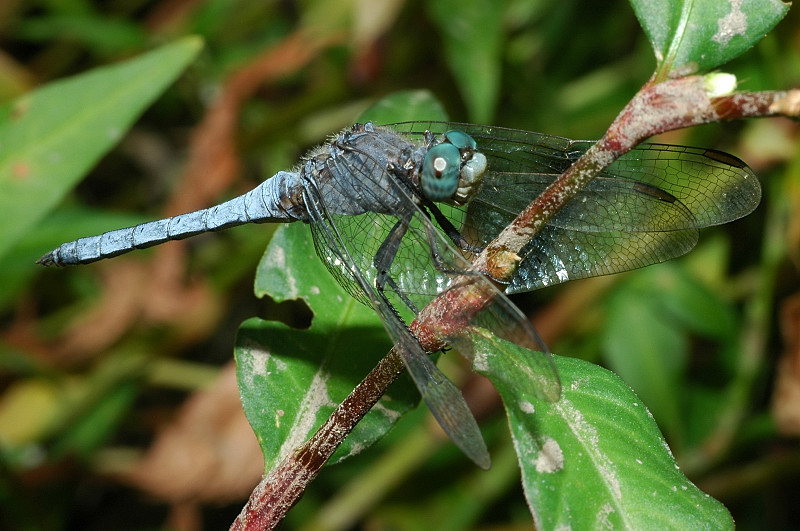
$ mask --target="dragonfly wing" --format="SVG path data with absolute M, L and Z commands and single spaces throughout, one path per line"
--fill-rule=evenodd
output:
M 728 222 L 748 214 L 759 204 L 761 192 L 757 178 L 742 161 L 730 155 L 713 150 L 658 144 L 644 144 L 620 157 L 567 203 L 522 252 L 523 260 L 507 291 L 513 293 L 532 290 L 570 280 L 621 272 L 664 261 L 685 254 L 697 243 L 699 228 Z M 403 124 L 402 130 L 416 131 L 428 127 L 433 130 L 460 129 L 472 136 L 488 159 L 488 170 L 481 189 L 463 213 L 455 212 L 455 225 L 481 245 L 490 242 L 538 195 L 591 146 L 593 142 L 575 141 L 534 132 L 468 124 L 416 123 L 410 125 Z
M 481 310 L 463 318 L 459 316 L 447 316 L 454 320 L 459 319 L 465 331 L 462 335 L 466 337 L 471 327 L 480 327 L 530 350 L 531 354 L 530 363 L 540 375 L 536 382 L 531 382 L 534 395 L 549 400 L 556 400 L 560 395 L 561 385 L 556 368 L 546 346 L 530 322 L 494 284 L 482 275 L 471 270 L 471 265 L 446 237 L 419 208 L 401 184 L 388 180 L 395 188 L 387 195 L 402 199 L 406 213 L 402 218 L 407 222 L 406 231 L 387 273 L 396 284 L 388 287 L 384 293 L 396 308 L 403 308 L 405 299 L 411 301 L 419 310 L 449 289 L 458 289 L 465 271 L 475 291 L 485 303 Z M 377 273 L 372 260 L 384 238 L 370 239 L 377 234 L 387 235 L 399 217 L 381 215 L 369 212 L 359 216 L 328 216 L 342 234 L 342 244 L 346 245 L 372 286 Z M 374 174 L 379 171 L 380 163 L 372 161 L 366 155 L 358 159 L 358 164 L 350 164 L 348 159 L 340 159 L 335 163 L 342 166 L 336 171 L 367 181 L 375 179 Z M 363 186 L 361 192 L 366 195 L 374 192 L 377 187 Z M 442 209 L 451 214 L 460 211 Z M 380 198 L 370 197 L 371 201 L 378 202 Z M 458 338 L 449 337 L 453 342 Z M 460 345 L 469 344 L 461 341 Z
M 525 316 L 510 300 L 482 275 L 473 275 L 462 278 L 449 289 L 454 290 L 461 289 L 468 283 L 473 294 L 481 301 L 488 301 L 477 311 L 470 315 L 469 324 L 447 338 L 449 343 L 455 346 L 461 354 L 472 360 L 474 365 L 481 366 L 485 362 L 479 357 L 484 355 L 473 343 L 473 332 L 485 337 L 487 331 L 497 338 L 528 349 L 528 355 L 524 360 L 524 367 L 518 367 L 519 371 L 529 375 L 530 386 L 524 390 L 543 400 L 554 402 L 560 398 L 561 390 L 561 382 L 555 365 L 547 347 L 530 322 Z M 447 318 L 458 321 L 462 319 L 460 315 L 448 314 Z
M 456 281 L 470 268 L 470 264 L 419 208 L 408 192 L 405 184 L 393 179 L 387 179 L 386 164 L 369 153 L 354 153 L 351 146 L 348 156 L 332 157 L 326 162 L 329 172 L 359 183 L 358 194 L 374 208 L 359 215 L 337 215 L 335 205 L 328 204 L 313 182 L 307 182 L 309 213 L 318 253 L 331 270 L 356 297 L 372 306 L 379 314 L 422 395 L 448 435 L 479 465 L 487 463 L 485 447 L 476 424 L 458 389 L 444 377 L 431 361 L 407 326 L 413 316 L 407 309 L 420 309 L 449 289 L 457 289 Z M 470 327 L 480 327 L 512 339 L 532 350 L 533 366 L 540 369 L 540 377 L 533 383 L 535 394 L 554 400 L 560 395 L 560 381 L 553 361 L 531 324 L 489 280 L 477 273 L 468 273 L 466 278 L 477 286 L 485 301 L 481 309 L 464 322 L 459 338 L 468 337 Z M 397 223 L 405 223 L 402 239 L 391 247 L 396 250 L 393 260 L 379 260 L 391 280 L 381 292 L 376 286 L 378 275 L 375 258 L 387 236 L 394 231 Z M 378 213 L 394 208 L 394 215 Z M 335 186 L 336 180 L 326 186 Z
M 350 293 L 376 310 L 422 396 L 433 414 L 447 434 L 459 448 L 479 466 L 487 469 L 490 464 L 489 455 L 477 424 L 460 392 L 435 366 L 401 318 L 398 309 L 402 309 L 403 300 L 396 298 L 394 308 L 377 288 L 374 258 L 382 243 L 399 219 L 409 219 L 408 215 L 397 217 L 370 212 L 355 216 L 334 214 L 312 183 L 308 182 L 307 191 L 312 231 L 318 253 L 334 275 Z M 367 154 L 361 154 L 356 158 L 344 158 L 329 162 L 331 171 L 357 179 L 364 184 L 362 194 L 375 194 L 367 199 L 378 205 L 382 199 L 378 195 L 386 189 L 371 185 L 386 176 L 379 173 L 384 171 L 382 165 Z M 400 257 L 404 264 L 416 264 L 408 250 L 401 246 Z M 430 274 L 433 285 L 442 283 L 436 279 L 441 274 Z M 418 226 L 412 222 L 411 232 L 417 236 Z M 406 286 L 412 280 L 407 276 L 400 281 Z M 417 289 L 437 293 L 436 289 Z M 423 249 L 421 254 L 426 257 L 428 252 Z
M 663 144 L 643 144 L 621 156 L 601 173 L 574 199 L 567 204 L 551 222 L 565 228 L 587 231 L 602 231 L 614 222 L 613 230 L 632 231 L 677 230 L 705 227 L 729 222 L 749 214 L 760 203 L 761 191 L 757 177 L 743 161 L 729 154 L 715 150 Z M 547 134 L 490 126 L 443 122 L 410 122 L 391 126 L 412 137 L 427 128 L 436 133 L 458 128 L 476 139 L 478 148 L 487 158 L 487 175 L 483 178 L 484 185 L 476 199 L 479 204 L 490 205 L 499 210 L 517 214 L 594 144 L 589 141 L 575 141 Z M 674 204 L 692 215 L 673 214 L 668 205 L 658 205 L 657 201 Z M 607 214 L 625 213 L 619 222 Z
M 350 253 L 352 241 L 346 237 L 350 232 L 343 232 L 332 220 L 337 217 L 327 214 L 323 201 L 315 201 L 322 209 L 312 212 L 312 231 L 316 246 L 330 256 L 336 256 L 341 266 L 335 270 L 346 277 L 351 292 L 358 285 L 358 299 L 365 301 L 376 310 L 417 387 L 430 410 L 450 439 L 476 464 L 486 470 L 490 465 L 490 458 L 478 426 L 461 393 L 432 362 L 396 311 L 377 291 L 374 283 L 369 280 Z M 372 217 L 371 213 L 363 216 Z
M 523 261 L 506 289 L 506 293 L 518 293 L 530 291 L 572 280 L 612 274 L 632 270 L 672 259 L 687 253 L 696 245 L 700 233 L 695 229 L 680 230 L 665 232 L 589 232 L 572 231 L 548 225 L 522 250 Z
M 743 161 L 726 153 L 709 149 L 660 144 L 641 144 L 616 160 L 600 174 L 597 178 L 617 179 L 656 188 L 674 197 L 693 213 L 696 228 L 725 223 L 747 215 L 759 204 L 761 192 L 757 177 Z M 530 190 L 532 197 L 523 197 L 522 193 L 510 193 L 498 203 L 503 205 L 515 195 L 529 202 L 595 143 L 590 141 L 576 141 L 561 137 L 534 132 L 491 126 L 445 122 L 408 122 L 391 126 L 410 136 L 418 135 L 427 128 L 437 134 L 453 129 L 461 130 L 474 138 L 480 151 L 487 157 L 488 177 L 483 181 L 504 190 L 516 192 L 516 174 L 543 174 Z M 610 201 L 617 200 L 618 189 L 613 188 L 605 193 Z M 636 228 L 631 230 L 659 230 Z
M 409 332 L 410 340 L 417 346 L 405 345 L 400 349 L 406 366 L 429 409 L 450 439 L 474 462 L 483 469 L 488 469 L 491 463 L 487 448 L 481 435 L 477 423 L 467 405 L 460 390 L 447 378 L 421 349 L 417 341 Z
M 658 144 L 644 144 L 620 157 L 603 172 L 601 176 L 633 183 L 636 191 L 646 195 L 649 191 L 666 192 L 667 198 L 673 197 L 693 214 L 696 228 L 700 228 L 727 223 L 747 215 L 758 206 L 761 196 L 761 185 L 754 173 L 743 161 L 729 154 L 715 150 L 682 146 Z M 582 142 L 583 147 L 588 149 L 587 143 Z

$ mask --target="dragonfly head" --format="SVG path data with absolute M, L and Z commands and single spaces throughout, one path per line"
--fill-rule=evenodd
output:
M 480 181 L 486 169 L 486 158 L 482 153 L 478 152 L 475 140 L 467 134 L 457 130 L 447 131 L 444 141 L 429 149 L 424 159 L 421 183 L 423 192 L 427 198 L 433 201 L 444 201 L 451 200 L 458 204 L 466 204 L 479 187 Z

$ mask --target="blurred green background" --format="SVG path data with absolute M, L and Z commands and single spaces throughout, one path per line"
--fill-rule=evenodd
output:
M 5 103 L 41 84 L 135 56 L 185 35 L 202 35 L 206 45 L 200 56 L 56 210 L 0 261 L 0 527 L 11 529 L 72 529 L 218 528 L 230 525 L 260 474 L 259 450 L 241 412 L 230 364 L 237 326 L 252 315 L 305 327 L 311 317 L 301 303 L 276 304 L 254 298 L 253 274 L 274 226 L 243 227 L 81 268 L 44 271 L 32 262 L 62 241 L 209 205 L 245 191 L 276 171 L 290 168 L 310 148 L 351 123 L 369 104 L 399 91 L 425 90 L 443 104 L 451 119 L 521 128 L 581 139 L 597 139 L 656 66 L 649 46 L 627 2 L 548 1 L 274 1 L 214 0 L 14 1 L 0 2 L 0 102 Z M 602 363 L 621 375 L 649 406 L 687 476 L 724 503 L 741 529 L 792 529 L 800 518 L 796 502 L 800 481 L 800 165 L 797 124 L 782 118 L 709 125 L 670 133 L 657 140 L 723 149 L 752 165 L 765 188 L 761 207 L 747 219 L 702 232 L 699 247 L 685 258 L 622 275 L 581 281 L 515 298 L 557 353 Z M 482 424 L 496 464 L 490 473 L 478 471 L 450 445 L 442 444 L 424 408 L 404 418 L 386 439 L 362 456 L 325 470 L 288 518 L 285 527 L 437 529 L 513 529 L 531 526 L 501 408 L 480 380 L 470 379 L 464 392 L 482 406 Z M 800 85 L 800 27 L 796 13 L 791 13 L 753 49 L 724 68 L 738 77 L 741 90 L 783 89 Z

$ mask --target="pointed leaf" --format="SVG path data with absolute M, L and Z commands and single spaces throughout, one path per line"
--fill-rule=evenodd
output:
M 556 357 L 556 363 L 564 385 L 562 398 L 554 403 L 537 400 L 526 389 L 531 374 L 526 362 L 529 352 L 512 344 L 475 333 L 476 354 L 475 369 L 490 378 L 501 394 L 507 413 L 522 472 L 524 490 L 538 529 L 546 530 L 560 528 L 585 529 L 608 528 L 644 529 L 733 529 L 733 521 L 724 506 L 701 491 L 680 472 L 668 447 L 644 404 L 616 375 L 595 365 L 577 359 Z
M 451 71 L 457 82 L 470 114 L 470 120 L 477 123 L 489 123 L 493 117 L 499 94 L 501 59 L 504 32 L 503 17 L 505 2 L 486 0 L 467 2 L 455 0 L 440 0 L 426 3 L 431 16 L 438 26 L 443 42 L 444 52 Z
M 376 364 L 379 356 L 391 349 L 391 343 L 378 317 L 373 310 L 356 301 L 346 293 L 330 274 L 316 255 L 308 226 L 299 223 L 282 227 L 276 232 L 259 267 L 256 279 L 256 292 L 259 296 L 270 295 L 277 301 L 302 298 L 315 314 L 309 330 L 292 329 L 280 323 L 251 319 L 243 324 L 238 334 L 235 352 L 239 385 L 245 412 L 260 442 L 267 471 L 288 452 L 305 441 Z M 408 378 L 404 377 L 390 388 L 389 392 L 358 425 L 330 460 L 332 464 L 367 448 L 385 434 L 399 417 L 419 402 L 419 394 Z
M 116 144 L 137 117 L 173 82 L 200 50 L 201 42 L 198 38 L 190 37 L 117 65 L 101 68 L 66 80 L 55 82 L 24 95 L 0 111 L 0 212 L 0 257 L 39 220 L 44 217 L 107 151 Z
M 788 11 L 790 4 L 775 0 L 748 0 L 734 1 L 712 0 L 671 0 L 664 2 L 655 2 L 648 0 L 631 0 L 631 4 L 654 50 L 658 65 L 658 78 L 707 72 L 731 60 L 750 48 L 777 24 Z
M 428 90 L 411 90 L 393 93 L 377 102 L 364 111 L 359 118 L 359 122 L 371 121 L 377 124 L 384 124 L 414 120 L 423 120 L 442 121 L 447 120 L 447 114 L 439 101 Z

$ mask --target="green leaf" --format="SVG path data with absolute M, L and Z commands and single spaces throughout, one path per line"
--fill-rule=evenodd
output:
M 438 0 L 426 3 L 431 17 L 437 25 L 442 38 L 445 57 L 466 103 L 471 121 L 478 123 L 489 123 L 494 115 L 499 93 L 502 49 L 504 36 L 503 17 L 505 2 L 482 0 L 467 2 L 456 0 Z
M 659 297 L 665 313 L 676 320 L 686 329 L 710 338 L 729 338 L 738 334 L 735 311 L 732 304 L 721 297 L 719 292 L 716 292 L 689 274 L 684 262 L 664 264 L 657 268 L 643 270 L 634 277 L 638 286 Z
M 413 90 L 396 92 L 380 100 L 365 110 L 359 118 L 359 122 L 371 121 L 377 124 L 384 124 L 414 120 L 421 120 L 444 121 L 448 119 L 445 111 L 440 102 L 427 90 Z
M 775 0 L 743 0 L 739 2 L 718 0 L 671 0 L 667 1 L 631 0 L 632 6 L 654 50 L 657 62 L 657 79 L 707 72 L 731 60 L 750 48 L 778 23 L 788 11 L 790 4 Z
M 608 302 L 607 325 L 603 332 L 603 348 L 610 368 L 641 394 L 644 399 L 652 408 L 655 416 L 667 432 L 674 435 L 680 432 L 682 420 L 679 394 L 674 391 L 680 387 L 688 353 L 687 337 L 677 322 L 664 318 L 660 300 L 656 297 L 644 297 L 642 292 L 634 289 L 622 289 Z
M 63 391 L 59 397 L 58 410 L 54 415 L 54 422 L 48 438 L 50 451 L 54 456 L 77 455 L 88 458 L 101 445 L 107 442 L 134 402 L 139 395 L 141 385 L 140 378 L 150 358 L 134 350 L 119 349 L 114 354 L 97 365 L 86 378 L 75 381 L 73 385 L 62 386 Z
M 90 458 L 97 449 L 111 438 L 140 393 L 140 386 L 136 381 L 120 381 L 114 388 L 107 389 L 101 400 L 92 403 L 83 414 L 74 419 L 69 425 L 65 427 L 51 446 L 52 454 L 58 456 L 76 454 L 84 458 Z
M 27 40 L 38 42 L 48 42 L 56 39 L 83 44 L 96 53 L 107 56 L 140 46 L 146 41 L 147 36 L 141 27 L 128 20 L 111 18 L 105 15 L 99 15 L 95 13 L 73 13 L 71 14 L 58 14 L 22 20 L 17 27 L 17 35 Z
M 710 339 L 724 339 L 736 336 L 736 322 L 733 307 L 686 272 L 685 263 L 663 264 L 631 273 L 606 302 L 606 325 L 602 335 L 604 355 L 609 367 L 622 378 L 643 398 L 664 430 L 675 444 L 681 444 L 684 437 L 686 397 L 684 393 L 676 393 L 674 389 L 687 389 L 685 368 L 692 334 L 699 334 Z
M 305 441 L 376 364 L 379 357 L 389 351 L 391 343 L 379 319 L 373 310 L 354 300 L 334 279 L 316 255 L 308 226 L 299 223 L 282 227 L 276 232 L 258 269 L 255 289 L 258 296 L 271 295 L 277 302 L 301 297 L 315 313 L 309 330 L 296 330 L 280 323 L 251 319 L 243 324 L 238 334 L 235 351 L 239 385 L 245 413 L 260 442 L 267 471 L 288 452 Z M 400 416 L 419 402 L 419 395 L 409 379 L 401 378 L 358 425 L 330 460 L 331 464 L 360 452 L 382 437 Z
M 290 450 L 304 442 L 378 362 L 378 357 L 388 352 L 392 344 L 375 310 L 356 301 L 335 280 L 317 256 L 308 226 L 299 223 L 282 227 L 276 232 L 257 271 L 255 289 L 257 297 L 270 296 L 277 302 L 302 298 L 315 314 L 309 330 L 292 329 L 280 323 L 251 319 L 240 327 L 235 351 L 239 384 L 244 410 L 260 442 L 267 471 Z M 418 404 L 420 396 L 409 378 L 404 375 L 390 388 L 388 393 L 358 425 L 332 457 L 330 463 L 338 462 L 365 449 L 383 436 L 404 413 Z M 387 96 L 368 109 L 358 119 L 361 123 L 370 120 L 380 124 L 411 120 L 446 120 L 447 116 L 438 101 L 428 91 L 405 91 Z
M 0 257 L 34 225 L 47 214 L 86 173 L 123 135 L 133 122 L 174 80 L 199 51 L 202 41 L 191 36 L 142 56 L 117 65 L 102 68 L 65 80 L 53 83 L 22 96 L 0 111 L 0 211 Z
M 628 386 L 613 373 L 582 360 L 560 357 L 554 358 L 564 385 L 561 399 L 553 404 L 539 400 L 528 390 L 532 373 L 525 359 L 531 352 L 500 340 L 479 337 L 476 341 L 482 354 L 475 368 L 489 378 L 501 394 L 508 416 L 514 442 L 522 472 L 524 490 L 538 529 L 572 528 L 577 529 L 615 528 L 636 529 L 733 529 L 733 520 L 723 505 L 701 491 L 682 474 L 648 410 Z

